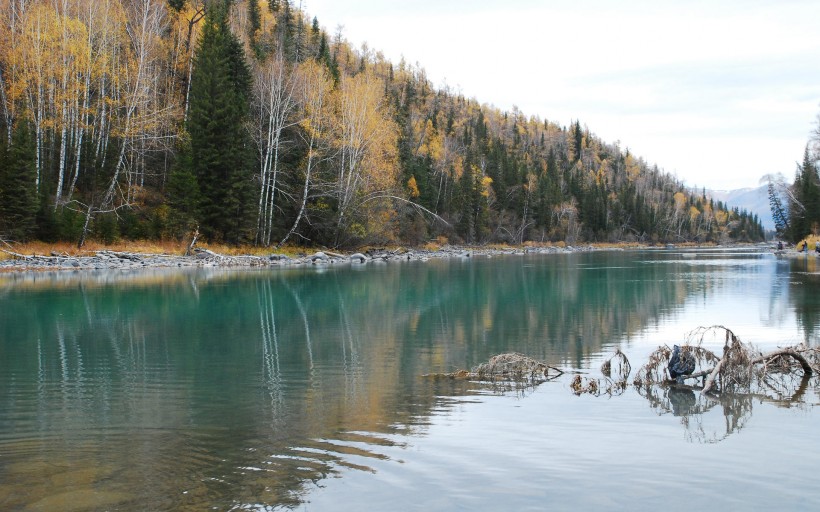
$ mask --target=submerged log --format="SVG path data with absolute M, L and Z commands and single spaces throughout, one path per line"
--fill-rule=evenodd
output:
M 447 378 L 534 385 L 554 379 L 563 374 L 563 370 L 518 353 L 502 353 L 491 358 L 485 363 L 481 364 L 469 371 L 461 369 L 451 373 L 437 374 L 428 374 L 424 377 L 435 378 Z

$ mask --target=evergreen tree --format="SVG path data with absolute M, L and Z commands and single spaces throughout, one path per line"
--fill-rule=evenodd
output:
M 261 15 L 259 7 L 258 0 L 248 0 L 248 10 L 249 30 L 249 34 L 252 41 L 255 41 L 256 33 L 260 30 L 261 26 Z
M 197 227 L 198 211 L 200 200 L 199 189 L 196 176 L 193 171 L 190 140 L 184 140 L 177 154 L 177 159 L 169 177 L 167 189 L 168 193 L 168 204 L 172 212 L 170 229 L 174 236 L 181 238 Z
M 485 176 L 475 164 L 465 164 L 464 170 L 459 182 L 461 209 L 461 217 L 458 227 L 459 234 L 469 243 L 477 243 L 483 241 L 489 234 L 489 211 L 488 198 L 492 181 L 491 177 Z
M 185 1 L 186 0 L 168 0 L 168 3 L 172 10 L 179 12 L 184 7 Z
M 775 187 L 771 181 L 768 186 L 768 193 L 769 203 L 775 225 L 776 232 L 780 235 L 789 239 L 790 239 L 790 229 L 788 212 L 784 207 Z
M 38 198 L 36 190 L 36 171 L 34 142 L 30 128 L 27 123 L 21 120 L 16 123 L 12 136 L 11 147 L 6 150 L 0 147 L 0 234 L 4 234 L 9 239 L 17 241 L 27 241 L 32 235 L 36 226 L 36 216 L 38 209 Z
M 803 163 L 798 165 L 793 186 L 793 197 L 789 209 L 792 241 L 796 242 L 801 240 L 809 234 L 816 230 L 820 221 L 820 183 L 818 183 L 818 174 L 808 147 L 805 148 Z
M 238 243 L 248 239 L 249 211 L 252 203 L 251 156 L 245 125 L 247 118 L 251 79 L 241 43 L 230 31 L 227 16 L 228 2 L 216 2 L 208 12 L 197 49 L 191 83 L 189 120 L 187 126 L 191 142 L 191 170 L 197 181 L 200 194 L 198 209 L 202 233 L 210 239 Z

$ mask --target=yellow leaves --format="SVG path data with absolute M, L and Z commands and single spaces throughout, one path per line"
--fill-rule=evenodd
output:
M 441 160 L 444 150 L 444 143 L 443 138 L 434 127 L 431 119 L 427 118 L 423 132 L 420 135 L 422 142 L 418 149 L 418 153 L 423 156 L 428 156 L 436 163 Z
M 686 196 L 681 192 L 676 192 L 673 197 L 674 202 L 676 211 L 681 211 L 685 205 L 686 201 Z
M 701 212 L 698 209 L 698 208 L 694 206 L 690 206 L 689 212 L 690 220 L 690 221 L 694 223 L 700 215 Z
M 463 174 L 464 170 L 464 160 L 462 155 L 457 154 L 450 168 L 451 173 L 451 177 L 455 180 L 460 179 Z
M 385 190 L 397 186 L 398 167 L 397 142 L 398 130 L 385 104 L 384 83 L 370 73 L 364 72 L 352 77 L 346 77 L 341 81 L 338 92 L 338 117 L 335 123 L 335 132 L 342 158 L 340 174 L 346 183 L 359 183 L 365 191 Z M 346 190 L 346 195 L 352 190 Z
M 490 193 L 490 187 L 493 181 L 489 176 L 485 176 L 480 179 L 481 191 L 481 196 L 485 197 L 489 197 Z
M 537 178 L 536 174 L 532 173 L 528 173 L 526 177 L 526 182 L 524 185 L 524 189 L 528 192 L 526 193 L 531 193 L 535 191 L 537 187 Z
M 411 198 L 416 198 L 420 196 L 420 192 L 418 188 L 416 180 L 414 176 L 411 176 L 407 183 L 407 187 Z
M 304 111 L 304 116 L 301 122 L 302 126 L 311 137 L 320 137 L 324 136 L 327 115 L 326 111 L 332 87 L 332 82 L 324 67 L 319 64 L 311 58 L 299 64 L 295 71 L 299 86 L 300 102 Z
M 639 162 L 630 154 L 625 159 L 627 177 L 630 182 L 634 182 L 640 177 L 641 173 L 641 167 Z

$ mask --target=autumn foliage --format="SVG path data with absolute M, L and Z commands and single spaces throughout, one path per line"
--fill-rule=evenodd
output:
M 757 219 L 683 187 L 682 183 L 618 145 L 603 142 L 577 120 L 566 126 L 516 110 L 502 111 L 430 82 L 421 67 L 390 62 L 367 46 L 355 49 L 338 33 L 330 35 L 289 1 L 236 0 L 0 0 L 0 199 L 0 237 L 17 240 L 179 240 L 198 228 L 210 242 L 251 243 L 268 248 L 287 242 L 338 247 L 380 243 L 422 243 L 439 237 L 463 243 L 576 241 L 680 241 L 761 240 L 763 233 Z

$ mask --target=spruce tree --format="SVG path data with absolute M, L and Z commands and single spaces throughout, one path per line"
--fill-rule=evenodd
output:
M 249 35 L 252 41 L 254 41 L 257 33 L 261 27 L 261 15 L 258 0 L 248 0 L 248 5 Z
M 769 203 L 776 231 L 779 235 L 787 239 L 791 239 L 791 228 L 789 222 L 789 215 L 781 200 L 779 195 L 773 183 L 771 181 L 768 185 L 768 193 Z
M 818 174 L 808 147 L 806 147 L 802 164 L 798 164 L 794 182 L 792 186 L 793 196 L 789 209 L 792 241 L 797 242 L 801 240 L 812 232 L 820 221 L 820 183 L 818 183 Z
M 168 0 L 168 3 L 171 9 L 177 12 L 181 11 L 184 6 L 185 2 L 185 0 Z
M 198 227 L 198 209 L 200 202 L 199 189 L 196 176 L 193 170 L 190 140 L 183 138 L 177 153 L 176 161 L 171 171 L 167 185 L 168 197 L 168 204 L 171 209 L 171 216 L 170 229 L 174 236 L 181 239 L 190 232 Z
M 36 226 L 36 216 L 38 209 L 38 198 L 36 190 L 35 148 L 30 128 L 26 122 L 20 120 L 15 124 L 10 148 L 0 151 L 0 206 L 0 234 L 4 234 L 8 239 L 18 241 L 27 241 L 32 235 Z
M 189 119 L 187 126 L 191 143 L 191 170 L 197 180 L 200 197 L 198 210 L 202 233 L 211 240 L 238 243 L 247 240 L 250 224 L 249 208 L 252 193 L 251 156 L 245 125 L 248 114 L 251 77 L 241 44 L 228 28 L 228 2 L 215 2 L 207 14 L 198 45 L 191 82 Z

